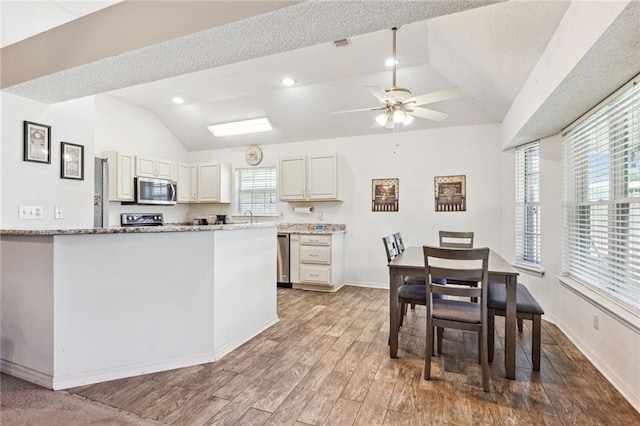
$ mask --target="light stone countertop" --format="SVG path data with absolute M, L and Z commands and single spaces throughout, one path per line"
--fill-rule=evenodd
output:
M 44 236 L 59 235 L 76 235 L 134 233 L 150 233 L 173 232 L 192 232 L 215 231 L 223 231 L 254 228 L 274 227 L 278 224 L 274 222 L 257 222 L 252 224 L 248 223 L 217 225 L 187 225 L 171 224 L 160 226 L 109 227 L 110 228 L 90 228 L 68 229 L 52 229 L 48 230 L 42 229 L 4 229 L 0 230 L 0 235 Z
M 193 232 L 222 231 L 242 229 L 270 227 L 277 226 L 278 232 L 298 234 L 330 234 L 347 232 L 344 224 L 324 224 L 324 230 L 320 231 L 316 230 L 316 224 L 286 223 L 266 222 L 254 222 L 253 224 L 247 223 L 236 223 L 221 225 L 200 225 L 168 224 L 161 226 L 145 226 L 123 227 L 93 228 L 59 229 L 0 229 L 0 235 L 41 236 L 64 235 L 118 234 L 121 233 L 150 233 L 173 232 Z

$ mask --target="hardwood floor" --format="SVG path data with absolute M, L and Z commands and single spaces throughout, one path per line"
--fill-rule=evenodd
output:
M 543 321 L 541 372 L 532 371 L 530 346 L 531 332 L 526 321 L 524 333 L 518 335 L 516 380 L 506 380 L 504 371 L 502 318 L 496 317 L 496 352 L 492 366 L 491 393 L 482 392 L 480 366 L 477 362 L 477 343 L 475 334 L 446 330 L 442 356 L 433 358 L 431 382 L 423 379 L 425 335 L 425 310 L 419 306 L 407 315 L 400 336 L 398 359 L 390 359 L 388 345 L 388 291 L 345 286 L 336 294 L 278 289 L 278 310 L 281 321 L 218 362 L 70 389 L 71 393 L 165 424 L 188 425 L 321 425 L 529 424 L 584 425 L 640 424 L 640 416 L 582 355 L 572 343 L 552 324 Z

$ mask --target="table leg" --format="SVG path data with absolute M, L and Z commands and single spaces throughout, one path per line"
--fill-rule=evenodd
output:
M 399 318 L 397 298 L 398 276 L 393 268 L 389 268 L 390 277 L 389 298 L 390 326 L 389 340 L 390 348 L 390 358 L 397 358 L 398 338 L 398 318 Z
M 513 275 L 507 275 L 506 280 L 507 301 L 506 302 L 505 333 L 505 365 L 506 377 L 509 379 L 515 379 L 515 371 L 516 333 L 516 298 L 517 276 Z

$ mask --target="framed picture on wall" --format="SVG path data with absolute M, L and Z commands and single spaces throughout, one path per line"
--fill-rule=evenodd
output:
M 435 197 L 435 211 L 440 212 L 466 211 L 466 175 L 457 175 L 455 176 L 438 176 L 434 178 L 435 188 L 434 187 Z
M 389 178 L 387 179 L 372 179 L 372 212 L 397 212 L 399 208 L 399 178 Z
M 61 178 L 69 179 L 84 180 L 84 146 L 65 142 L 61 142 Z
M 26 161 L 42 163 L 50 163 L 51 161 L 50 153 L 51 137 L 51 126 L 25 121 L 24 122 L 24 129 L 23 136 L 24 140 L 23 161 Z

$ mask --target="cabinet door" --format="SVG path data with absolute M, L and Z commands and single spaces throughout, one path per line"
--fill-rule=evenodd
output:
M 320 200 L 325 199 L 338 199 L 338 186 L 337 159 L 336 155 L 326 155 L 322 156 L 308 156 L 308 181 L 307 185 L 308 191 L 308 198 Z
M 156 177 L 166 179 L 174 180 L 175 178 L 172 173 L 173 169 L 173 162 L 171 161 L 158 159 L 156 162 Z
M 198 165 L 189 165 L 189 176 L 190 174 L 189 182 L 189 186 L 190 190 L 189 194 L 189 203 L 198 203 Z
M 293 157 L 280 159 L 279 181 L 280 185 L 279 190 L 279 196 L 281 200 L 304 200 L 306 197 L 306 176 L 305 157 Z
M 218 163 L 206 163 L 198 165 L 198 202 L 218 202 L 219 198 L 220 176 Z
M 177 203 L 188 203 L 190 200 L 190 168 L 189 164 L 181 163 L 177 163 Z
M 117 154 L 117 177 L 116 175 L 117 183 L 117 197 L 119 200 L 134 201 L 134 156 L 123 154 Z
M 151 177 L 156 177 L 155 175 L 156 163 L 154 159 L 146 158 L 137 156 L 135 166 L 136 164 L 136 176 Z

